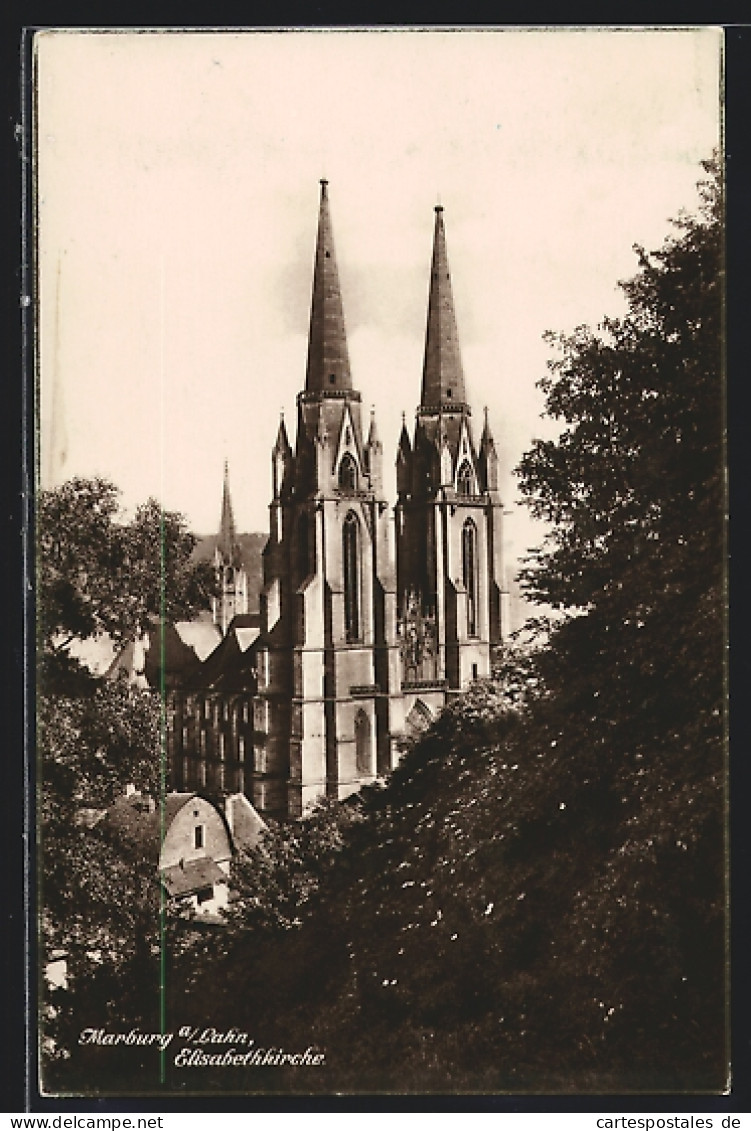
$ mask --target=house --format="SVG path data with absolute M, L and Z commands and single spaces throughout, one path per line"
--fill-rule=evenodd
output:
M 105 818 L 107 829 L 116 839 L 153 857 L 157 875 L 167 896 L 181 906 L 192 908 L 201 918 L 214 917 L 227 903 L 232 857 L 237 847 L 256 845 L 266 825 L 244 796 L 231 796 L 226 799 L 226 814 L 210 801 L 196 793 L 168 793 L 159 806 L 152 797 L 131 789 L 110 807 Z

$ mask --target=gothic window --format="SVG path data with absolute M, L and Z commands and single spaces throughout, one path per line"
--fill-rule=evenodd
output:
M 345 453 L 340 462 L 338 481 L 340 489 L 345 492 L 353 492 L 357 490 L 358 481 L 357 468 L 354 460 L 349 453 Z
M 355 719 L 355 740 L 356 772 L 359 777 L 372 774 L 371 731 L 371 724 L 365 710 L 359 709 Z
M 416 737 L 428 729 L 434 719 L 429 708 L 419 698 L 409 712 L 405 721 L 406 725 L 405 729 L 407 734 L 411 737 Z
M 347 641 L 357 641 L 360 636 L 360 550 L 359 523 L 354 513 L 350 511 L 345 518 L 343 529 L 343 556 L 345 631 Z
M 473 477 L 471 465 L 468 460 L 464 460 L 459 470 L 458 479 L 458 494 L 464 496 L 469 496 L 473 494 Z
M 468 519 L 465 523 L 462 530 L 462 578 L 464 587 L 466 591 L 467 613 L 467 636 L 477 636 L 477 601 L 478 589 L 477 530 L 472 520 Z

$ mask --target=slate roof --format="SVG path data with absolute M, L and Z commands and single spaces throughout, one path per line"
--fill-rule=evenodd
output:
M 449 409 L 458 408 L 466 403 L 465 385 L 455 315 L 444 228 L 442 206 L 437 206 L 435 210 L 435 225 L 422 386 L 421 407 L 435 409 L 439 406 Z
M 176 622 L 174 627 L 183 643 L 193 649 L 200 661 L 204 661 L 207 657 L 216 647 L 221 639 L 221 632 L 214 622 L 209 610 L 201 612 L 194 620 Z
M 266 823 L 248 800 L 244 794 L 235 794 L 227 797 L 228 818 L 235 846 L 239 848 L 254 848 L 258 846 L 267 827 Z
M 217 882 L 227 882 L 227 874 L 209 857 L 171 866 L 161 871 L 161 881 L 170 897 L 182 896 L 192 894 Z
M 314 272 L 305 392 L 339 392 L 352 389 L 352 385 L 342 302 L 328 201 L 327 181 L 322 179 Z
M 260 614 L 244 614 L 234 617 L 225 636 L 200 667 L 191 675 L 191 686 L 198 691 L 219 690 L 230 692 L 253 691 L 255 687 L 255 676 L 252 655 L 249 650 L 260 634 Z
M 200 661 L 195 650 L 183 640 L 175 625 L 167 622 L 163 628 L 158 624 L 152 624 L 148 630 L 149 644 L 145 657 L 145 674 L 150 687 L 161 688 L 162 678 L 162 657 L 164 661 L 164 677 L 167 687 L 184 683 L 199 667 Z
M 108 810 L 104 820 L 107 828 L 124 841 L 142 849 L 147 855 L 151 855 L 157 862 L 162 843 L 162 815 L 159 804 L 139 793 L 129 795 L 119 797 Z M 192 792 L 166 794 L 164 801 L 164 830 L 168 829 L 178 812 L 198 795 Z

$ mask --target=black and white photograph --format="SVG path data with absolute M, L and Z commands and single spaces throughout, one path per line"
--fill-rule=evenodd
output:
M 35 510 L 35 1040 L 41 1094 L 48 1097 L 406 1095 L 726 1095 L 731 1087 L 728 856 L 723 29 L 690 27 L 43 29 L 33 35 L 33 167 Z

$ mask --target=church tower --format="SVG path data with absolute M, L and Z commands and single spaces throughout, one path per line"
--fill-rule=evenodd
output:
M 243 565 L 240 546 L 237 537 L 230 494 L 228 464 L 225 459 L 221 516 L 214 556 L 214 567 L 216 572 L 219 590 L 218 595 L 212 599 L 213 621 L 224 637 L 235 615 L 248 613 L 248 577 Z
M 421 395 L 412 440 L 404 423 L 398 445 L 396 526 L 399 626 L 404 688 L 443 684 L 449 691 L 463 689 L 475 678 L 490 675 L 492 647 L 501 641 L 502 567 L 501 519 L 502 506 L 498 490 L 498 459 L 486 411 L 479 449 L 475 443 L 458 339 L 441 205 L 436 210 Z
M 272 454 L 273 497 L 270 507 L 270 536 L 264 555 L 264 588 L 262 596 L 262 634 L 257 655 L 258 682 L 265 747 L 263 758 L 270 794 L 260 802 L 266 812 L 284 810 L 295 817 L 322 795 L 340 799 L 392 767 L 391 702 L 398 693 L 398 645 L 396 635 L 396 582 L 390 543 L 390 516 L 382 485 L 382 449 L 373 415 L 364 431 L 360 393 L 353 387 L 326 182 L 321 182 L 305 387 L 297 396 L 297 422 L 294 451 L 282 419 Z

